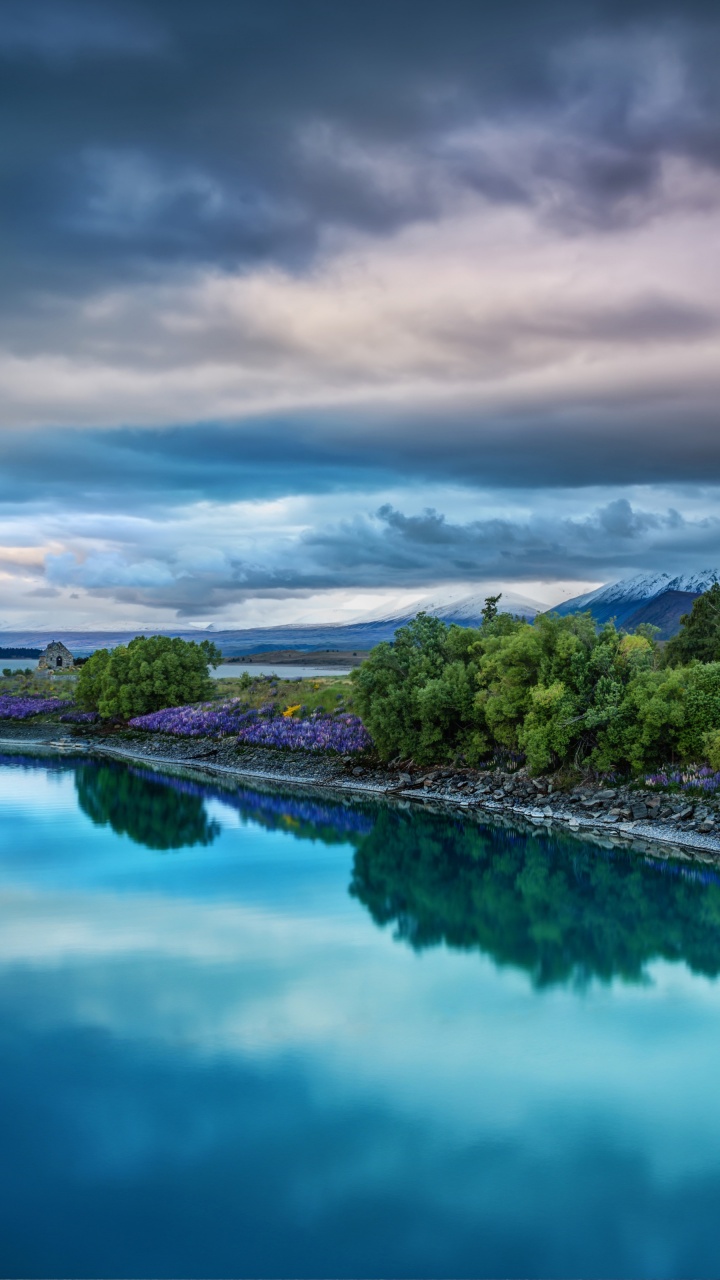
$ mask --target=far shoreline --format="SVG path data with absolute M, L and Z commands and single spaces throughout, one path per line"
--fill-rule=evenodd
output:
M 335 649 L 311 650 L 311 651 L 289 648 L 231 656 L 223 654 L 222 665 L 247 665 L 306 666 L 351 669 L 359 666 L 369 656 L 370 650 L 359 650 L 350 651 Z

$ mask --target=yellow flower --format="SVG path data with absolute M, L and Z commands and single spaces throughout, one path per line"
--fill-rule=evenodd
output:
M 294 713 L 300 710 L 301 704 L 297 704 L 292 706 L 288 706 L 282 713 L 283 717 L 287 718 L 292 717 Z

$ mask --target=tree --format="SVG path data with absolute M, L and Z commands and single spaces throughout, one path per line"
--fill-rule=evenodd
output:
M 661 663 L 653 627 L 626 634 L 609 622 L 598 631 L 592 615 L 540 615 L 532 623 L 497 612 L 476 629 L 452 627 L 424 614 L 397 632 L 394 644 L 380 644 L 354 676 L 357 707 L 384 760 L 398 754 L 424 765 L 463 757 L 468 764 L 478 763 L 498 748 L 524 752 L 531 773 L 584 762 L 602 770 L 641 770 L 674 760 L 698 760 L 707 752 L 706 735 L 720 730 L 720 663 L 697 662 L 671 668 Z
M 675 666 L 688 663 L 694 660 L 708 663 L 720 660 L 720 586 L 716 581 L 708 591 L 694 599 L 690 614 L 682 615 L 680 630 L 666 645 L 665 654 L 668 665 Z
M 502 593 L 485 598 L 485 603 L 481 612 L 484 624 L 492 622 L 497 616 L 498 612 L 497 604 L 502 597 Z
M 81 669 L 76 689 L 76 699 L 86 710 L 97 710 L 104 717 L 119 717 L 126 719 L 168 707 L 201 701 L 212 696 L 214 689 L 207 667 L 218 665 L 222 658 L 219 649 L 207 639 L 199 643 L 163 636 L 135 637 L 127 646 L 97 651 Z
M 351 675 L 355 686 L 354 702 L 382 757 L 388 759 L 394 755 L 413 756 L 417 759 L 432 759 L 436 750 L 443 758 L 455 746 L 451 735 L 441 742 L 432 727 L 434 712 L 430 702 L 421 700 L 422 692 L 430 682 L 442 681 L 450 657 L 448 642 L 451 629 L 436 617 L 421 613 L 408 626 L 398 629 L 393 643 L 383 642 L 374 649 L 367 660 Z M 430 733 L 425 720 L 429 711 L 431 719 Z M 441 719 L 446 720 L 448 708 L 443 708 Z

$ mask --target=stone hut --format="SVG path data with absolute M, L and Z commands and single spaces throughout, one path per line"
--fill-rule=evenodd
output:
M 72 655 L 65 645 L 60 642 L 50 642 L 39 659 L 38 666 L 38 671 L 65 671 L 74 669 L 74 660 Z

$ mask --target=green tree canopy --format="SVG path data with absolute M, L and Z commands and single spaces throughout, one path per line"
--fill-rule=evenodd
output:
M 628 691 L 641 676 L 654 673 L 659 655 L 652 635 L 619 633 L 611 623 L 598 631 L 590 613 L 571 616 L 542 615 L 531 623 L 490 611 L 479 630 L 447 626 L 436 618 L 420 614 L 410 625 L 397 631 L 394 643 L 380 644 L 353 677 L 356 687 L 355 702 L 384 760 L 398 754 L 425 764 L 459 757 L 476 764 L 496 748 L 524 752 L 531 770 L 539 772 L 572 760 L 607 761 L 614 749 L 637 767 L 666 758 L 661 751 L 662 735 L 639 730 L 632 717 L 636 707 L 627 703 Z
M 409 625 L 398 630 L 393 643 L 380 643 L 352 677 L 355 685 L 354 702 L 382 757 L 388 759 L 395 755 L 412 756 L 419 761 L 451 759 L 460 752 L 473 759 L 487 747 L 487 737 L 477 733 L 478 722 L 474 707 L 478 659 L 484 643 L 491 636 L 512 630 L 517 624 L 505 614 L 485 623 L 480 631 L 447 625 L 435 617 L 421 613 Z
M 668 663 L 674 666 L 697 660 L 701 662 L 713 662 L 720 661 L 720 586 L 716 581 L 711 588 L 693 601 L 690 613 L 682 616 L 680 629 L 677 635 L 667 642 L 665 652 Z
M 81 669 L 76 690 L 76 699 L 85 709 L 98 711 L 104 717 L 121 717 L 125 719 L 170 707 L 201 701 L 212 696 L 214 687 L 208 673 L 209 666 L 216 666 L 223 659 L 219 649 L 207 639 L 199 643 L 163 636 L 135 637 L 127 646 L 119 646 L 112 651 L 100 650 L 93 654 Z

